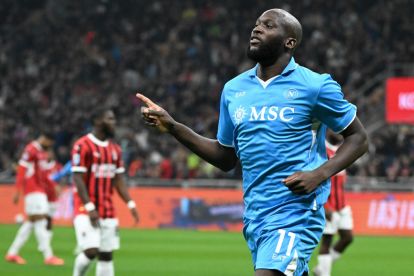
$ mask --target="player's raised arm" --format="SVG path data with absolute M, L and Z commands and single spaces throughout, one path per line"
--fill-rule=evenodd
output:
M 168 113 L 168 112 L 145 96 L 138 93 L 137 98 L 141 100 L 148 107 L 142 107 L 141 110 L 142 117 L 146 125 L 156 128 L 163 132 L 168 132 L 173 136 L 181 143 L 202 158 L 213 165 L 225 171 L 230 170 L 235 167 L 237 159 L 234 148 L 222 146 L 216 139 L 207 138 L 196 133 L 188 127 L 174 120 Z

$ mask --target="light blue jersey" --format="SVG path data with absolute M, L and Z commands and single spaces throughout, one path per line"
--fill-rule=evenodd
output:
M 284 205 L 298 204 L 310 208 L 317 209 L 325 203 L 328 197 L 330 188 L 328 181 L 320 185 L 318 189 L 312 194 L 306 196 L 293 194 L 281 181 L 285 178 L 297 171 L 308 171 L 317 168 L 327 160 L 325 146 L 325 125 L 337 132 L 344 130 L 354 119 L 356 115 L 356 107 L 345 100 L 338 84 L 327 74 L 318 74 L 297 64 L 292 58 L 285 70 L 264 88 L 256 76 L 256 67 L 243 73 L 226 83 L 221 98 L 221 106 L 217 139 L 222 145 L 234 147 L 243 169 L 243 182 L 245 209 L 245 217 L 253 219 L 266 216 Z
M 340 87 L 328 74 L 319 74 L 299 65 L 292 59 L 281 74 L 267 82 L 260 81 L 256 74 L 257 66 L 243 73 L 226 83 L 222 92 L 217 140 L 224 146 L 233 147 L 241 163 L 243 171 L 243 183 L 245 210 L 244 216 L 246 238 L 252 251 L 255 267 L 260 263 L 267 263 L 277 258 L 270 252 L 264 252 L 270 256 L 268 261 L 255 260 L 256 256 L 263 255 L 255 241 L 263 240 L 263 227 L 269 227 L 273 232 L 286 231 L 295 237 L 302 235 L 301 240 L 309 240 L 310 248 L 299 244 L 295 248 L 288 248 L 289 238 L 282 246 L 293 255 L 302 254 L 296 250 L 302 246 L 303 259 L 308 259 L 312 246 L 316 246 L 323 229 L 324 219 L 321 208 L 328 198 L 330 189 L 330 180 L 325 181 L 311 194 L 303 195 L 293 194 L 281 181 L 296 171 L 310 171 L 322 165 L 327 159 L 325 145 L 326 126 L 336 132 L 340 132 L 350 125 L 356 116 L 356 107 L 345 100 Z M 310 231 L 302 232 L 301 227 L 310 227 L 308 219 L 312 211 L 317 236 Z M 291 260 L 284 255 L 285 269 Z M 270 248 L 274 249 L 275 236 L 273 234 Z M 278 266 L 264 265 L 264 268 L 272 268 L 280 269 Z M 291 210 L 303 210 L 296 213 Z M 265 249 L 265 242 L 261 242 Z M 297 244 L 292 241 L 292 246 Z

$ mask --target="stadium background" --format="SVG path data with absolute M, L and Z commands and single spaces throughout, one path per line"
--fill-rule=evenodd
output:
M 23 146 L 37 135 L 38 128 L 48 124 L 56 134 L 55 156 L 62 164 L 68 160 L 72 141 L 90 129 L 85 120 L 95 105 L 107 104 L 115 107 L 119 123 L 117 141 L 122 145 L 129 183 L 140 208 L 144 222 L 132 232 L 137 235 L 151 233 L 141 229 L 180 227 L 207 230 L 234 230 L 236 234 L 240 227 L 241 197 L 239 168 L 223 174 L 177 144 L 173 139 L 144 128 L 139 115 L 139 104 L 133 96 L 139 90 L 155 99 L 178 119 L 204 135 L 214 137 L 218 118 L 218 103 L 222 85 L 229 79 L 253 65 L 245 56 L 249 34 L 257 16 L 268 8 L 279 7 L 289 10 L 301 21 L 304 29 L 304 39 L 296 54 L 296 62 L 320 72 L 328 72 L 342 85 L 346 98 L 358 106 L 358 114 L 370 134 L 370 152 L 350 168 L 347 186 L 357 221 L 357 234 L 370 235 L 374 245 L 389 239 L 384 248 L 384 263 L 403 267 L 405 258 L 414 256 L 413 250 L 392 250 L 402 239 L 381 238 L 377 235 L 396 236 L 414 236 L 414 87 L 413 0 L 377 1 L 235 1 L 131 1 L 70 1 L 66 0 L 22 1 L 3 0 L 0 4 L 0 73 L 0 184 L 1 207 L 0 223 L 10 224 L 22 210 L 21 206 L 13 206 L 11 196 L 15 165 Z M 374 260 L 377 251 L 358 251 L 358 238 L 349 250 L 350 258 L 344 258 L 344 274 L 359 271 L 346 266 L 365 254 L 367 262 Z M 57 215 L 58 223 L 70 225 L 70 192 L 61 197 L 61 208 Z M 237 274 L 234 269 L 224 275 L 251 275 L 249 257 L 241 236 L 237 236 L 244 258 L 245 274 Z M 0 233 L 8 233 L 0 248 L 4 253 L 15 231 L 7 231 L 11 225 L 0 226 Z M 117 207 L 124 227 L 131 227 L 123 205 Z M 66 228 L 58 228 L 54 243 L 59 244 L 59 233 L 66 233 Z M 398 275 L 384 269 L 374 275 Z M 129 242 L 123 238 L 123 250 L 128 251 Z M 73 257 L 68 253 L 68 272 Z M 15 273 L 15 267 L 0 266 Z M 402 244 L 408 245 L 412 238 L 407 237 Z M 71 246 L 54 250 L 70 251 Z M 169 236 L 170 232 L 154 231 Z M 217 236 L 207 233 L 212 241 Z M 195 275 L 169 273 L 163 275 Z M 134 240 L 134 234 L 127 234 L 130 239 Z M 408 267 L 401 274 L 412 271 Z

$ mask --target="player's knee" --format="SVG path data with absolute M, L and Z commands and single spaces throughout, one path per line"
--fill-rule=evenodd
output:
M 99 252 L 99 260 L 102 261 L 111 261 L 113 257 L 112 254 L 112 252 Z
M 344 232 L 341 233 L 340 237 L 341 243 L 345 246 L 346 246 L 350 245 L 353 241 L 353 236 L 352 232 L 348 231 Z
M 323 234 L 321 241 L 321 245 L 323 245 L 329 248 L 331 244 L 333 239 L 333 235 L 329 234 Z
M 33 222 L 44 219 L 47 217 L 44 215 L 30 215 L 28 218 L 29 221 Z
M 344 237 L 344 242 L 347 244 L 345 245 L 349 245 L 353 242 L 354 238 L 352 234 L 350 234 Z
M 85 250 L 84 253 L 90 260 L 94 259 L 98 256 L 99 250 L 98 252 L 98 248 L 89 248 Z

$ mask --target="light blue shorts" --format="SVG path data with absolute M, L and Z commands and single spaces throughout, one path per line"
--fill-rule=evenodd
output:
M 322 207 L 317 210 L 291 209 L 280 211 L 275 215 L 270 216 L 265 219 L 260 221 L 256 220 L 245 221 L 245 225 L 243 230 L 244 236 L 250 249 L 255 270 L 260 269 L 278 270 L 289 276 L 301 276 L 308 271 L 308 263 L 313 251 L 318 244 L 322 235 L 325 223 L 324 209 Z

